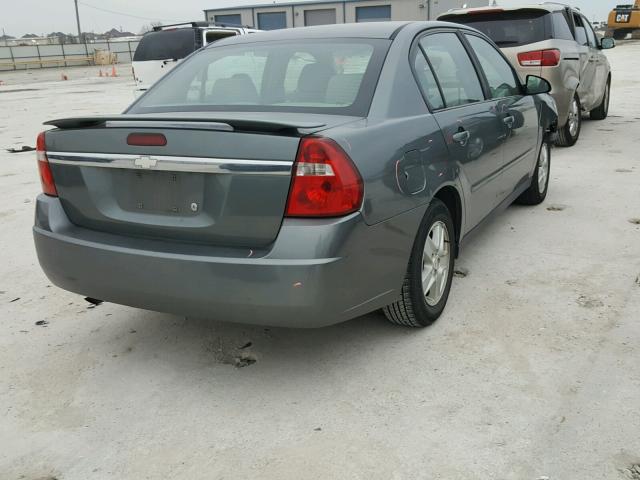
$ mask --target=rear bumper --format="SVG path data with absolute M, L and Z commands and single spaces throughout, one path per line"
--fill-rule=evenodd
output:
M 268 251 L 256 252 L 249 249 L 227 249 L 119 236 L 78 227 L 69 221 L 58 199 L 41 195 L 37 199 L 34 238 L 39 261 L 45 273 L 54 284 L 66 290 L 112 302 L 145 309 L 233 322 L 278 326 L 315 327 L 333 324 L 373 311 L 395 300 L 401 286 L 412 243 L 424 209 L 417 209 L 376 225 L 367 226 L 359 213 L 340 219 L 318 220 L 286 219 L 276 241 Z

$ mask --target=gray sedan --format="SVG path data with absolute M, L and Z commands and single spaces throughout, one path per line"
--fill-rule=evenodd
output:
M 329 325 L 382 308 L 391 322 L 416 327 L 429 325 L 440 316 L 448 299 L 454 263 L 461 244 L 486 218 L 515 201 L 531 205 L 544 201 L 549 183 L 550 147 L 558 116 L 546 80 L 531 76 L 523 86 L 507 60 L 486 36 L 468 27 L 440 22 L 384 22 L 291 29 L 236 37 L 217 42 L 191 55 L 120 115 L 61 119 L 47 122 L 56 127 L 38 135 L 37 156 L 44 193 L 37 198 L 34 237 L 40 264 L 53 283 L 66 290 L 108 301 L 153 310 L 246 323 L 304 327 Z

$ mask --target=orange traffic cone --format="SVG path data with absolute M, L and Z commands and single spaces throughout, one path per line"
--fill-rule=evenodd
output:
M 112 66 L 111 77 L 117 77 L 117 74 L 115 66 Z

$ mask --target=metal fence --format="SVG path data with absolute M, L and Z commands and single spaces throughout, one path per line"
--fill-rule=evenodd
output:
M 67 66 L 88 65 L 92 63 L 95 50 L 106 50 L 117 54 L 118 63 L 126 63 L 131 62 L 139 41 L 108 42 L 81 44 L 50 45 L 16 46 L 0 46 L 0 71 Z

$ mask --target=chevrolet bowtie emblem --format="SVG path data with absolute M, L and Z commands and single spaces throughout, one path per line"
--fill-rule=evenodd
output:
M 142 156 L 137 158 L 134 161 L 134 165 L 139 168 L 144 169 L 150 169 L 156 166 L 158 160 L 149 156 Z

